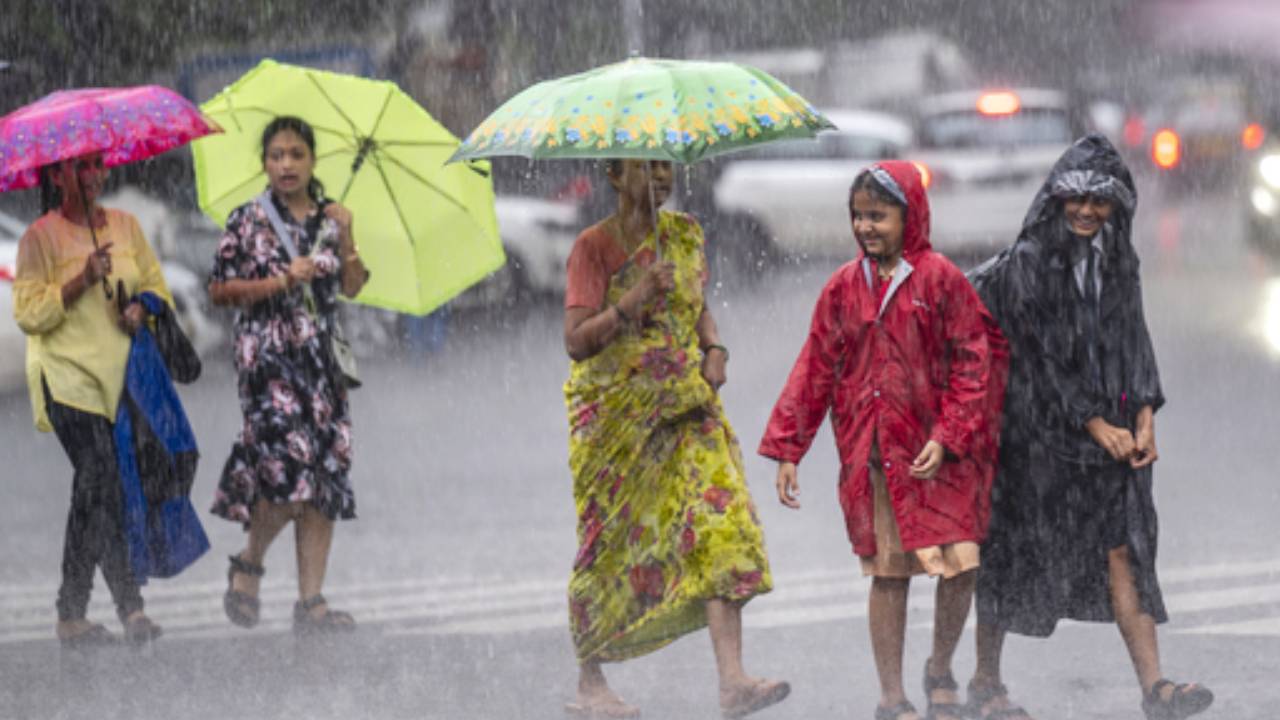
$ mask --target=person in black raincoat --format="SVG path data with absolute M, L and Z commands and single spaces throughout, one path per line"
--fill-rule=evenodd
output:
M 1010 342 L 1011 361 L 989 535 L 983 547 L 977 594 L 977 668 L 969 689 L 970 707 L 978 718 L 1025 718 L 1029 715 L 1011 703 L 1000 679 L 1000 655 L 1006 632 L 1047 638 L 1061 619 L 1118 623 L 1143 690 L 1143 711 L 1148 718 L 1182 718 L 1205 709 L 1213 699 L 1206 687 L 1174 684 L 1162 679 L 1155 626 L 1167 618 L 1155 571 L 1157 526 L 1152 487 L 1152 465 L 1157 458 L 1153 415 L 1165 402 L 1143 310 L 1138 259 L 1130 238 L 1137 196 L 1132 177 L 1112 145 L 1101 135 L 1089 135 L 1075 142 L 1061 157 L 1033 201 L 1015 244 L 970 273 L 970 279 Z

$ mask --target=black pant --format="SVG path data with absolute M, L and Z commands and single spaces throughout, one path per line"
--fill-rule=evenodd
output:
M 68 515 L 62 565 L 62 581 L 56 605 L 60 621 L 85 618 L 92 588 L 95 567 L 100 566 L 121 619 L 143 608 L 144 602 L 130 569 L 123 529 L 123 500 L 121 483 L 116 460 L 113 423 L 102 416 L 77 410 L 53 401 L 46 386 L 44 390 L 49 420 L 74 469 L 71 505 Z

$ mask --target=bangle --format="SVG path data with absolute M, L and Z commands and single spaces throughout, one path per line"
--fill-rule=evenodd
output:
M 360 257 L 358 253 L 354 252 L 343 256 L 342 261 L 345 263 L 350 263 L 360 261 Z
M 618 316 L 623 322 L 629 323 L 632 319 L 625 313 L 624 313 L 618 304 L 615 303 L 610 305 Z
M 725 346 L 718 344 L 707 344 L 701 348 L 704 356 L 714 349 L 719 350 L 724 353 L 726 363 L 729 359 L 729 351 Z
M 290 289 L 291 282 L 290 281 L 290 276 L 287 274 L 283 274 L 279 276 L 281 282 L 279 283 L 280 287 L 280 291 L 286 291 Z

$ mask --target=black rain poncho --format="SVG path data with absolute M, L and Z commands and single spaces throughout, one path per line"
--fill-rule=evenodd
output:
M 1138 259 L 1130 240 L 1136 193 L 1130 173 L 1111 144 L 1100 135 L 1089 135 L 1075 142 L 1058 161 L 1032 203 L 1015 244 L 970 273 L 970 279 L 1010 342 L 1011 365 L 1002 426 L 1000 463 L 994 486 L 990 532 L 983 549 L 977 597 L 978 621 L 1024 635 L 1049 636 L 1059 620 L 1114 621 L 1108 583 L 1108 550 L 1127 544 L 1143 611 L 1162 623 L 1166 616 L 1155 572 L 1157 528 L 1150 466 L 1139 471 L 1113 459 L 1085 431 L 1085 422 L 1098 415 L 1113 425 L 1134 429 L 1138 412 L 1146 405 L 1158 410 L 1164 400 L 1142 306 Z M 1107 197 L 1114 208 L 1100 235 L 1101 254 L 1094 250 L 1096 315 L 1084 292 L 1091 242 L 1070 232 L 1062 211 L 1062 198 L 1087 195 Z

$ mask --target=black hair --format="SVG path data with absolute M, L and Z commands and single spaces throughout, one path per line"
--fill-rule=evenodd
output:
M 314 131 L 306 121 L 296 116 L 283 115 L 275 117 L 264 129 L 261 140 L 261 160 L 265 166 L 267 149 L 272 139 L 281 132 L 291 131 L 297 134 L 307 146 L 313 158 L 316 158 L 316 145 Z M 321 181 L 313 173 L 308 186 L 308 193 L 317 204 L 322 204 L 325 198 L 325 190 Z
M 874 199 L 898 207 L 902 212 L 905 219 L 907 206 L 879 182 L 869 168 L 859 173 L 850 188 L 848 202 L 851 212 L 852 208 L 854 195 L 859 191 L 865 191 Z
M 38 172 L 40 193 L 41 213 L 45 214 L 62 206 L 62 191 L 53 181 L 53 174 L 58 171 L 59 163 L 55 162 L 39 167 Z

